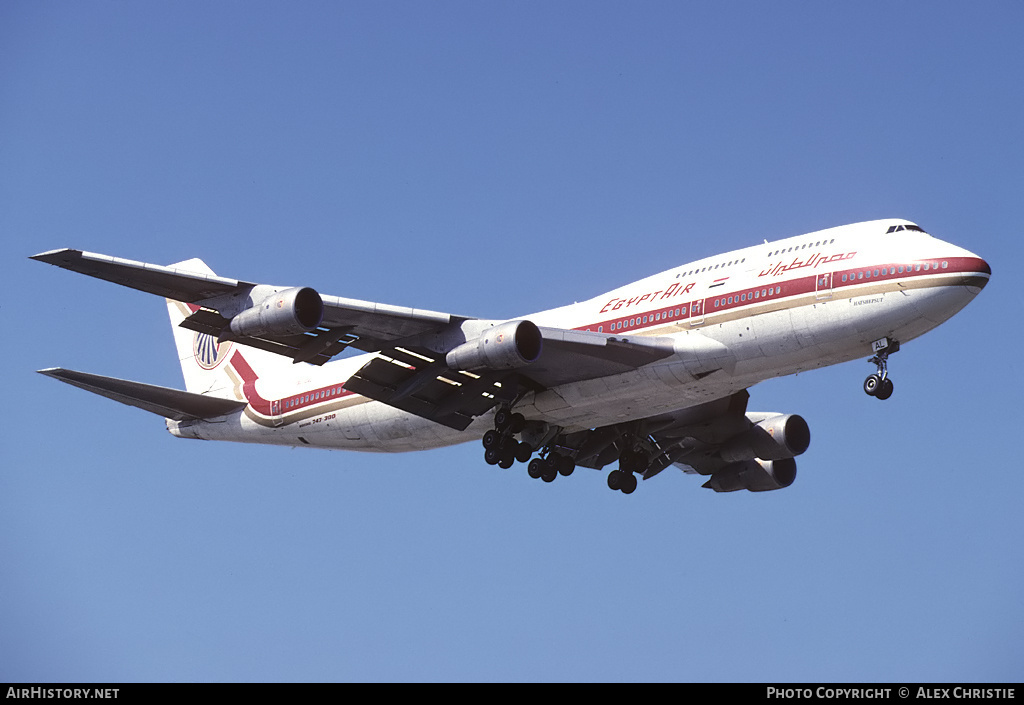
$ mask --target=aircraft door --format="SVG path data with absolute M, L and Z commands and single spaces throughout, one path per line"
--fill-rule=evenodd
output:
M 690 303 L 690 318 L 689 322 L 691 326 L 696 326 L 701 325 L 704 321 L 704 299 L 695 300 Z
M 822 300 L 832 298 L 832 292 L 833 272 L 828 272 L 826 273 L 819 273 L 816 277 L 816 300 Z
M 271 400 L 271 415 L 274 426 L 280 426 L 283 422 L 283 418 L 281 414 L 281 404 L 280 400 Z

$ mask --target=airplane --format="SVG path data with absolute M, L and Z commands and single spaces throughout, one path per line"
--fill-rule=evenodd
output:
M 486 463 L 506 468 L 525 462 L 529 476 L 550 482 L 581 467 L 599 470 L 616 463 L 606 477 L 609 488 L 627 494 L 671 465 L 706 478 L 703 486 L 717 492 L 778 490 L 796 480 L 796 458 L 810 446 L 810 428 L 799 414 L 747 411 L 749 388 L 762 381 L 870 356 L 875 369 L 863 382 L 864 393 L 884 401 L 894 393 L 887 358 L 965 307 L 987 284 L 992 270 L 980 256 L 934 237 L 907 219 L 884 219 L 847 225 L 748 247 L 678 266 L 577 303 L 505 320 L 492 320 L 323 295 L 309 287 L 273 286 L 220 277 L 198 258 L 165 267 L 71 249 L 47 251 L 31 258 L 166 298 L 186 391 L 59 368 L 38 370 L 42 374 L 163 417 L 169 432 L 176 437 L 377 452 L 406 452 L 481 440 Z

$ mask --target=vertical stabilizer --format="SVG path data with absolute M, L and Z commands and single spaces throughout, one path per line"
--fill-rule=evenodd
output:
M 232 364 L 240 355 L 258 378 L 274 377 L 274 372 L 292 373 L 292 362 L 286 358 L 229 341 L 219 342 L 215 336 L 197 332 L 181 327 L 181 323 L 199 308 L 194 304 L 188 304 L 170 299 L 166 300 L 177 352 L 187 391 L 228 399 L 243 400 L 242 380 Z M 176 269 L 211 275 L 213 271 L 199 258 L 170 265 Z

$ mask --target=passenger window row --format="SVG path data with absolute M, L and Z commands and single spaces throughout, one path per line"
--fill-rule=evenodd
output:
M 726 268 L 734 265 L 743 263 L 747 260 L 744 258 L 736 260 L 732 260 L 725 263 L 721 263 L 704 267 L 692 269 L 686 272 L 677 272 L 675 278 L 683 278 L 698 274 Z
M 658 322 L 682 318 L 687 316 L 688 306 L 682 306 L 673 308 L 665 309 L 645 315 L 620 319 L 609 322 L 607 330 L 610 332 L 629 329 Z M 597 332 L 605 332 L 605 324 L 597 325 Z M 592 329 L 588 328 L 585 330 L 589 331 Z
M 290 409 L 305 405 L 309 403 L 339 396 L 343 393 L 343 386 L 335 386 L 329 388 L 323 389 L 297 396 L 284 400 L 284 409 Z
M 817 247 L 834 244 L 835 240 L 833 239 L 827 241 L 823 240 L 817 241 L 813 243 L 808 242 L 800 246 L 794 246 L 787 249 L 785 248 L 768 253 L 767 257 L 772 258 L 781 254 L 785 254 L 796 251 L 805 249 L 808 247 Z
M 780 286 L 752 290 L 729 296 L 724 296 L 714 301 L 713 306 L 717 308 L 735 304 L 745 303 L 751 301 L 777 296 L 782 293 L 782 287 Z
M 948 268 L 948 261 L 930 261 L 906 265 L 895 265 L 841 273 L 842 283 L 854 283 L 877 278 L 944 270 Z M 688 306 L 681 306 L 606 322 L 596 326 L 597 333 L 614 332 L 630 330 L 669 320 L 673 321 L 688 318 Z M 745 305 L 755 302 L 779 297 L 783 292 L 782 286 L 762 287 L 706 300 L 709 307 L 720 310 L 733 306 Z M 830 280 L 841 275 L 837 271 L 835 275 L 825 274 L 817 277 L 816 291 L 831 288 Z M 703 315 L 700 300 L 690 302 L 689 316 L 695 319 Z M 594 330 L 595 326 L 587 326 L 586 331 Z
M 925 272 L 948 268 L 948 261 L 942 261 L 941 263 L 935 262 L 915 263 L 917 264 L 902 266 L 904 265 L 877 268 L 842 274 L 842 282 L 850 282 L 886 276 L 890 276 L 908 273 Z

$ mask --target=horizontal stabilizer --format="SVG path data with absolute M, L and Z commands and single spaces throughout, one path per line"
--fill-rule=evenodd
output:
M 37 372 L 108 398 L 177 421 L 214 418 L 228 414 L 246 406 L 246 402 L 207 396 L 164 387 L 58 368 L 49 368 Z

